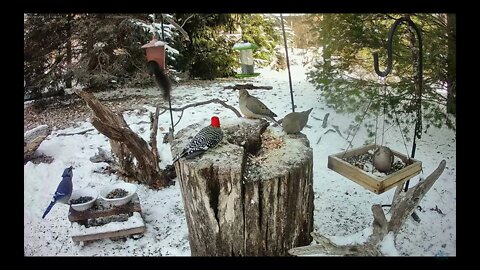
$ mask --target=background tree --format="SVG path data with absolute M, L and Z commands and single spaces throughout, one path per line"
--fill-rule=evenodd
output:
M 238 22 L 241 33 L 241 40 L 255 44 L 259 47 L 254 52 L 253 56 L 258 66 L 265 66 L 278 59 L 275 50 L 279 44 L 283 44 L 283 38 L 281 35 L 281 22 L 279 17 L 271 14 L 238 14 Z M 285 30 L 290 30 L 289 34 L 292 33 L 290 28 Z
M 412 32 L 407 26 L 403 25 L 398 28 L 393 39 L 393 70 L 387 78 L 388 89 L 385 97 L 383 81 L 379 81 L 374 70 L 372 52 L 380 51 L 380 64 L 382 71 L 386 65 L 386 50 L 387 34 L 393 22 L 403 15 L 395 14 L 315 14 L 309 16 L 308 20 L 317 39 L 318 43 L 322 48 L 321 56 L 314 69 L 308 75 L 311 80 L 321 92 L 322 96 L 330 106 L 339 111 L 363 113 L 370 100 L 374 100 L 367 114 L 374 115 L 382 115 L 384 106 L 386 110 L 386 124 L 392 124 L 395 112 L 399 114 L 399 120 L 404 128 L 404 132 L 408 132 L 415 120 L 415 85 L 414 77 L 416 72 L 412 61 L 418 48 L 417 40 L 412 48 L 411 44 Z M 432 124 L 439 127 L 445 124 L 449 127 L 455 129 L 452 118 L 447 115 L 446 107 L 447 103 L 446 86 L 449 78 L 454 78 L 449 74 L 456 73 L 454 69 L 447 70 L 447 59 L 449 47 L 454 56 L 454 47 L 448 45 L 448 30 L 446 24 L 442 22 L 442 14 L 410 14 L 410 18 L 415 22 L 422 31 L 424 68 L 424 83 L 422 99 L 423 116 L 426 123 L 424 131 Z M 372 133 L 372 123 L 365 123 Z M 455 103 L 455 96 L 452 94 L 452 102 Z
M 36 93 L 37 98 L 41 96 L 41 91 L 52 88 L 62 92 L 65 87 L 69 88 L 76 84 L 94 91 L 110 90 L 123 86 L 135 86 L 139 87 L 154 86 L 153 82 L 146 72 L 144 52 L 140 47 L 152 39 L 154 33 L 161 39 L 161 14 L 99 14 L 81 13 L 83 14 L 25 14 L 24 52 L 25 56 L 24 66 L 26 86 L 26 92 Z M 167 45 L 167 66 L 173 71 L 188 72 L 191 78 L 210 79 L 232 76 L 239 65 L 237 52 L 233 50 L 233 44 L 239 40 L 238 29 L 243 29 L 245 39 L 255 43 L 261 47 L 254 55 L 260 61 L 268 61 L 275 58 L 274 48 L 279 39 L 275 29 L 275 17 L 266 15 L 251 14 L 163 14 L 174 19 L 189 35 L 189 41 L 177 33 L 172 25 L 164 22 L 164 32 Z

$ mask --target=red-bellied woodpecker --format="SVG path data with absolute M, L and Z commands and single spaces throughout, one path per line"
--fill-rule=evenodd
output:
M 201 129 L 187 145 L 180 154 L 175 157 L 172 163 L 174 163 L 179 159 L 183 157 L 190 159 L 195 157 L 205 152 L 209 149 L 216 147 L 223 139 L 223 132 L 220 126 L 220 122 L 218 116 L 213 116 L 211 119 L 211 124 Z
M 293 134 L 298 133 L 304 128 L 307 123 L 309 115 L 313 108 L 309 109 L 309 110 L 301 112 L 293 112 L 288 114 L 283 118 L 282 123 L 283 130 L 288 134 Z
M 278 122 L 272 117 L 276 117 L 277 115 L 271 111 L 268 107 L 257 98 L 249 94 L 247 90 L 241 89 L 239 92 L 239 104 L 240 110 L 245 117 L 250 118 L 255 118 L 260 119 L 265 118 L 278 124 Z

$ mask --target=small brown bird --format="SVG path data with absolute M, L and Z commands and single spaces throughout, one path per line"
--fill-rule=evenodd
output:
M 373 164 L 376 169 L 381 172 L 387 172 L 391 170 L 393 164 L 394 158 L 393 152 L 388 147 L 384 146 L 380 146 L 374 153 L 373 160 Z

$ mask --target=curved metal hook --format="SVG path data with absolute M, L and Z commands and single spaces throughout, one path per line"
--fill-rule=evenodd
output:
M 374 61 L 374 65 L 375 71 L 378 75 L 382 77 L 386 77 L 390 73 L 392 69 L 392 49 L 393 35 L 398 26 L 404 21 L 408 23 L 415 31 L 417 35 L 419 43 L 419 59 L 418 63 L 419 65 L 418 69 L 419 71 L 419 75 L 418 79 L 420 82 L 423 81 L 423 66 L 422 61 L 423 63 L 422 40 L 421 33 L 418 28 L 413 22 L 410 18 L 405 17 L 401 17 L 395 21 L 390 30 L 388 35 L 387 48 L 387 67 L 385 71 L 380 71 L 379 67 L 378 58 L 378 52 L 373 52 Z

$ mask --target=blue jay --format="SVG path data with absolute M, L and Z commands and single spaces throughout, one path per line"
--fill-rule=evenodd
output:
M 71 166 L 67 168 L 63 172 L 62 176 L 62 180 L 59 184 L 50 204 L 49 205 L 45 211 L 42 217 L 42 219 L 48 214 L 53 206 L 58 202 L 62 203 L 67 204 L 69 200 L 72 193 L 73 187 L 72 179 L 73 175 L 73 171 L 72 173 L 73 167 Z

